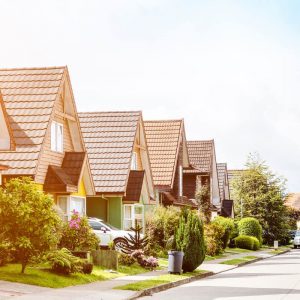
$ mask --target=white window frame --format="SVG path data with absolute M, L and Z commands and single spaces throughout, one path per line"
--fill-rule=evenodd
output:
M 51 126 L 51 150 L 53 151 L 62 153 L 64 149 L 63 150 L 64 133 L 64 129 L 63 124 L 56 121 L 52 121 Z M 59 142 L 59 128 L 61 128 L 61 139 Z
M 60 204 L 59 206 L 60 199 L 65 198 L 66 198 L 66 211 L 63 211 L 64 215 L 68 220 L 70 219 L 72 215 L 71 202 L 72 198 L 74 198 L 83 199 L 84 203 L 83 209 L 84 209 L 83 213 L 80 212 L 80 216 L 85 216 L 86 214 L 86 199 L 85 197 L 69 195 L 61 195 L 57 196 L 57 205 L 62 211 Z
M 131 227 L 134 227 L 135 225 L 135 219 L 136 221 L 135 212 L 135 208 L 139 207 L 142 208 L 142 216 L 141 221 L 142 219 L 142 224 L 143 232 L 145 229 L 145 219 L 144 205 L 140 204 L 124 204 L 123 207 L 123 228 L 124 230 L 128 230 L 128 228 L 125 228 L 125 222 L 127 221 L 131 221 Z M 125 215 L 126 207 L 130 207 L 131 213 L 131 218 L 125 218 Z
M 131 163 L 131 168 L 129 169 L 133 170 L 137 170 L 137 152 L 134 151 L 132 154 Z

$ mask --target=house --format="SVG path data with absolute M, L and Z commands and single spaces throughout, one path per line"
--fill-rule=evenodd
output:
M 108 222 L 114 226 L 121 229 L 127 230 L 134 225 L 136 219 L 144 229 L 146 212 L 156 204 L 151 170 L 147 146 L 142 115 L 141 111 L 129 111 L 127 112 L 99 112 L 79 113 L 82 132 L 87 151 L 96 192 L 96 196 L 90 195 L 87 202 L 87 214 L 91 217 L 96 217 Z
M 183 174 L 183 170 L 190 167 L 185 134 L 184 123 L 184 119 L 178 120 L 170 120 L 148 121 L 144 121 L 149 152 L 155 190 L 158 196 L 160 204 L 168 206 L 168 205 L 197 207 L 196 203 L 188 198 L 184 193 Z
M 228 179 L 227 164 L 225 163 L 217 163 L 217 168 L 219 185 L 221 204 L 221 215 L 225 217 L 234 217 L 234 208 L 233 201 L 230 197 L 229 183 Z
M 221 203 L 218 177 L 216 157 L 215 149 L 214 140 L 199 140 L 197 141 L 187 141 L 187 145 L 188 153 L 191 165 L 193 169 L 184 171 L 187 174 L 192 174 L 197 172 L 195 184 L 198 182 L 199 186 L 207 185 L 209 187 L 210 195 L 210 199 L 212 206 L 212 218 L 214 218 L 217 214 L 221 212 Z
M 52 195 L 55 201 L 68 218 L 74 208 L 81 214 L 85 214 L 86 204 L 86 194 L 94 194 L 94 188 L 82 137 L 69 75 L 67 67 L 51 67 L 46 68 L 0 69 L 0 163 L 9 167 L 2 171 L 2 184 L 12 178 L 27 176 L 32 178 L 41 190 Z

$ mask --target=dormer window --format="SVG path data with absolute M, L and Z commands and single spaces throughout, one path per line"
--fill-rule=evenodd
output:
M 53 121 L 51 124 L 51 150 L 57 152 L 63 152 L 63 124 Z
M 133 152 L 131 162 L 131 170 L 137 170 L 137 153 L 135 152 Z

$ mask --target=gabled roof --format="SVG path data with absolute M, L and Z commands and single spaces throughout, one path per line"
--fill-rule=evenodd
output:
M 201 141 L 187 141 L 188 151 L 190 162 L 193 168 L 199 171 L 205 173 L 211 173 L 212 169 L 212 164 L 214 157 L 214 140 L 205 140 Z M 189 172 L 193 172 L 194 171 L 187 171 Z
M 246 170 L 242 169 L 230 169 L 232 170 L 227 170 L 228 178 L 229 188 L 231 195 L 232 198 L 233 192 L 232 194 L 233 190 L 233 184 L 234 180 L 242 175 Z
M 221 200 L 224 200 L 225 195 L 224 186 L 226 181 L 227 171 L 227 164 L 225 163 L 217 163 L 217 169 L 219 185 L 220 195 Z
M 123 199 L 124 201 L 128 200 L 132 201 L 139 202 L 143 184 L 145 172 L 144 170 L 140 171 L 136 170 L 131 170 L 129 176 L 126 191 L 126 195 Z
M 54 67 L 50 68 L 6 69 L 0 69 L 0 89 L 2 96 L 4 105 L 8 118 L 9 125 L 11 129 L 12 138 L 16 148 L 11 151 L 0 152 L 0 164 L 8 164 L 10 168 L 4 174 L 34 175 L 36 170 L 39 156 L 55 101 L 58 94 L 66 67 Z
M 154 183 L 155 186 L 166 187 L 172 188 L 175 175 L 176 167 L 180 145 L 181 137 L 182 135 L 184 143 L 186 143 L 185 138 L 184 123 L 183 118 L 179 120 L 170 120 L 148 121 L 144 121 L 146 135 Z M 183 148 L 187 148 L 185 144 Z
M 97 193 L 125 193 L 129 174 L 134 142 L 138 126 L 142 115 L 140 111 L 130 111 L 128 112 L 93 112 L 79 113 L 81 128 L 88 156 L 95 187 Z

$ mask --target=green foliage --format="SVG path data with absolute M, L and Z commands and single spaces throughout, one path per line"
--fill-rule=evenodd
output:
M 257 238 L 252 236 L 245 235 L 241 235 L 235 238 L 235 243 L 236 247 L 243 249 L 253 250 L 257 250 L 260 248 L 260 244 Z
M 196 192 L 195 199 L 197 201 L 199 208 L 201 219 L 204 220 L 205 223 L 209 223 L 211 219 L 211 212 L 210 193 L 210 189 L 209 184 L 203 184 L 205 185 L 201 185 Z
M 119 253 L 118 258 L 118 263 L 121 265 L 130 266 L 134 264 L 135 263 L 135 259 L 130 255 L 123 253 Z
M 223 251 L 223 237 L 225 233 L 225 228 L 216 223 L 205 224 L 204 230 L 205 244 L 206 254 L 210 256 L 214 256 L 222 253 Z
M 141 236 L 142 234 L 142 229 L 143 229 L 137 222 L 137 220 L 135 220 L 135 226 L 130 228 L 130 230 L 134 232 L 134 234 L 128 234 L 129 237 L 125 237 L 126 243 L 121 244 L 121 251 L 126 254 L 131 254 L 133 251 L 138 250 L 142 250 L 145 248 L 146 248 L 148 241 L 147 237 L 142 238 Z
M 4 188 L 0 188 L 0 233 L 10 244 L 13 250 L 13 255 L 16 260 L 21 262 L 22 267 L 21 272 L 23 273 L 27 265 L 31 259 L 42 254 L 56 245 L 58 240 L 61 221 L 57 213 L 55 212 L 53 199 L 39 190 L 36 184 L 29 178 L 25 178 L 19 179 L 13 179 L 8 182 Z
M 1 238 L 0 243 L 0 266 L 2 266 L 8 263 L 11 259 L 11 244 L 6 240 L 2 240 Z
M 247 161 L 245 171 L 241 172 L 240 176 L 237 176 L 233 183 L 233 191 L 232 195 L 234 200 L 235 214 L 237 218 L 241 218 L 241 210 L 243 217 L 255 217 L 263 227 L 263 238 L 265 243 L 272 244 L 274 240 L 280 240 L 286 233 L 288 229 L 288 215 L 286 206 L 284 205 L 285 191 L 285 180 L 273 173 L 267 165 L 256 155 L 250 155 Z
M 222 247 L 224 250 L 227 246 L 233 230 L 234 230 L 234 223 L 233 219 L 229 218 L 221 217 L 223 216 L 219 216 L 215 218 L 212 223 L 215 224 L 217 224 L 224 228 L 224 233 L 222 237 Z
M 72 273 L 81 272 L 83 263 L 83 260 L 77 257 L 72 255 L 72 254 L 68 249 L 64 248 L 61 248 L 63 249 L 53 251 L 49 253 L 46 255 L 46 259 L 51 263 L 53 273 L 54 272 L 60 274 L 68 275 Z
M 239 221 L 238 226 L 239 235 L 245 235 L 252 236 L 256 237 L 259 241 L 260 245 L 262 244 L 262 228 L 257 219 L 250 217 L 246 217 L 248 218 L 244 218 Z
M 235 219 L 233 224 L 234 224 L 233 230 L 231 231 L 229 245 L 228 245 L 230 248 L 234 248 L 235 246 L 235 244 L 234 239 L 239 235 L 238 228 L 238 221 L 236 220 Z
M 76 211 L 73 211 L 70 221 L 65 222 L 63 227 L 62 236 L 59 243 L 59 248 L 66 248 L 72 251 L 88 251 L 97 249 L 99 245 L 100 240 L 89 225 L 87 217 L 80 217 Z
M 205 257 L 205 250 L 204 237 L 203 226 L 202 222 L 198 216 L 191 210 L 188 214 L 186 220 L 183 215 L 180 220 L 178 228 L 175 235 L 176 243 L 176 250 L 184 251 L 183 264 L 182 268 L 184 272 L 191 272 L 195 270 L 203 261 Z
M 148 243 L 146 247 L 145 252 L 149 255 L 160 255 L 165 253 L 167 248 L 167 244 L 170 238 L 174 236 L 175 230 L 178 227 L 180 215 L 180 209 L 172 206 L 168 207 L 158 206 L 153 211 L 148 213 L 146 219 L 146 235 L 148 239 Z

